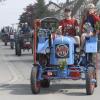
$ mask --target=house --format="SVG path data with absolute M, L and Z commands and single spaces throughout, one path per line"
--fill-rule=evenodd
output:
M 75 0 L 70 0 L 72 1 L 61 4 L 62 5 L 60 9 L 57 11 L 56 12 L 54 16 L 55 17 L 59 19 L 63 19 L 64 17 L 64 13 L 63 13 L 65 8 L 71 8 L 71 10 L 74 6 L 75 2 Z
M 64 16 L 63 12 L 66 7 L 71 8 L 73 8 L 75 3 L 77 0 L 66 0 L 66 2 L 64 3 L 59 3 L 59 5 L 51 1 L 48 1 L 50 2 L 46 5 L 48 9 L 49 10 L 54 12 L 55 10 L 55 14 L 52 16 L 58 18 L 58 19 L 62 19 Z
M 61 7 L 55 3 L 51 1 L 48 1 L 50 2 L 46 5 L 48 9 L 48 10 L 52 11 L 56 11 L 55 12 L 59 10 L 60 8 L 61 10 Z
M 75 16 L 75 19 L 76 17 L 79 21 L 80 20 L 82 13 L 83 12 L 85 7 L 86 7 L 88 3 L 93 2 L 95 4 L 100 0 L 95 0 L 95 3 L 94 0 L 72 0 L 69 2 L 64 3 L 62 7 L 60 7 L 62 8 L 57 11 L 56 12 L 54 16 L 58 18 L 59 19 L 63 19 L 64 17 L 64 13 L 63 12 L 66 7 L 70 8 L 71 10 L 72 8 L 72 16 Z

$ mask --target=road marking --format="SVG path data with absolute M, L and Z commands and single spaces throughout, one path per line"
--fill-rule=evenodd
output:
M 18 80 L 18 77 L 16 73 L 16 69 L 14 69 L 14 68 L 10 63 L 4 62 L 6 63 L 9 70 L 12 78 L 5 83 L 7 84 L 3 84 L 6 82 L 0 84 L 0 87 L 3 87 L 8 86 L 12 83 Z M 5 61 L 6 60 L 4 56 L 2 56 L 2 59 Z M 11 66 L 10 67 L 10 65 L 11 65 Z

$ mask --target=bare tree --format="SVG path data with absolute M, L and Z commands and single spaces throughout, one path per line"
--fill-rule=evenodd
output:
M 7 1 L 5 0 L 0 0 L 0 2 Z
M 77 0 L 75 5 L 74 6 L 73 10 L 72 11 L 72 16 L 74 16 L 75 15 L 77 11 L 81 6 L 85 0 Z

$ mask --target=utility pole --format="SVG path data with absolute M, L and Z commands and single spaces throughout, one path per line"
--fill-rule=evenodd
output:
M 66 0 L 66 4 L 68 4 L 70 0 Z
M 70 1 L 71 0 L 66 0 L 66 3 L 69 3 Z

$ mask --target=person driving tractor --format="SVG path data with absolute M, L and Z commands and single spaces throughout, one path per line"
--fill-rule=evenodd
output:
M 67 8 L 64 9 L 64 14 L 65 18 L 64 19 L 60 21 L 59 25 L 59 29 L 58 27 L 59 31 L 63 34 L 61 35 L 68 35 L 74 37 L 78 45 L 79 44 L 80 46 L 80 40 L 79 36 L 76 36 L 78 31 L 76 30 L 79 30 L 79 26 L 77 20 L 76 19 L 71 17 L 71 13 L 72 13 L 71 9 Z
M 21 28 L 22 33 L 25 34 L 30 32 L 30 26 L 29 28 L 28 23 L 24 23 Z

